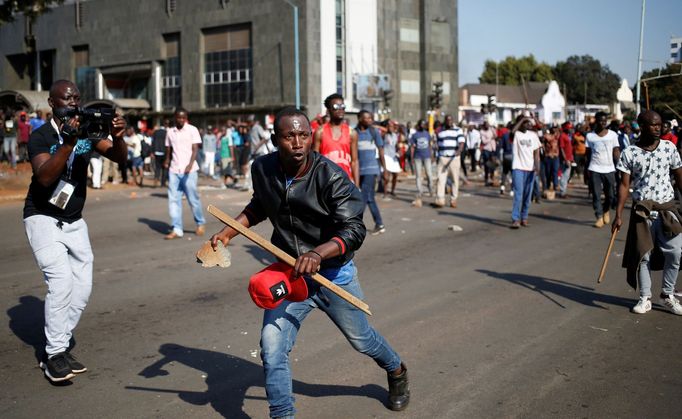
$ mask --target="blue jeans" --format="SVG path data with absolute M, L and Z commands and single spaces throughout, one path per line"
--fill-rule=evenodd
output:
M 187 174 L 169 173 L 168 186 L 168 192 L 169 210 L 173 231 L 179 236 L 183 236 L 182 203 L 182 195 L 185 194 L 197 225 L 204 225 L 206 222 L 204 217 L 201 203 L 197 188 L 198 172 L 197 171 Z
M 261 358 L 264 366 L 266 391 L 271 417 L 281 417 L 295 414 L 294 399 L 292 392 L 292 380 L 289 359 L 289 353 L 293 347 L 299 330 L 306 316 L 315 308 L 320 308 L 335 323 L 354 349 L 371 357 L 380 367 L 389 372 L 397 370 L 402 365 L 398 355 L 378 332 L 368 323 L 366 315 L 361 311 L 325 288 L 321 288 L 318 284 L 306 279 L 309 289 L 309 297 L 301 302 L 291 302 L 286 300 L 274 310 L 264 310 L 263 327 L 261 333 Z M 359 284 L 356 271 L 351 283 L 339 286 L 354 296 L 363 299 L 363 294 Z
M 664 263 L 662 279 L 662 292 L 667 295 L 673 295 L 677 279 L 682 251 L 682 233 L 672 237 L 667 237 L 663 230 L 661 218 L 659 217 L 652 221 L 647 220 L 655 245 L 659 247 L 664 257 Z M 645 297 L 651 297 L 651 278 L 649 260 L 650 262 L 650 251 L 641 260 L 639 266 L 639 276 L 640 296 Z
M 377 175 L 360 175 L 360 187 L 364 202 L 369 208 L 374 221 L 377 226 L 382 226 L 383 224 L 382 218 L 378 207 L 375 200 L 375 184 Z
M 528 216 L 535 176 L 534 171 L 527 171 L 516 169 L 512 169 L 512 183 L 514 194 L 512 213 L 512 221 L 527 220 Z

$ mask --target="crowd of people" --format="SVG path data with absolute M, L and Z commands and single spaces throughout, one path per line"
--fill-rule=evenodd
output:
M 142 186 L 146 164 L 155 166 L 155 186 L 167 183 L 169 212 L 173 228 L 165 239 L 182 238 L 182 196 L 186 196 L 197 226 L 195 235 L 204 236 L 206 223 L 197 187 L 199 171 L 229 188 L 243 180 L 240 188 L 253 191 L 251 200 L 235 218 L 245 229 L 267 220 L 273 225 L 272 242 L 296 259 L 293 266 L 272 265 L 251 277 L 249 292 L 257 305 L 264 309 L 260 345 L 271 417 L 292 417 L 295 413 L 289 354 L 295 343 L 297 333 L 309 311 L 319 308 L 335 323 L 354 349 L 372 358 L 387 374 L 389 409 L 406 409 L 411 398 L 407 368 L 401 356 L 368 321 L 364 313 L 310 278 L 319 272 L 350 295 L 363 298 L 353 257 L 368 232 L 362 217 L 368 207 L 375 225 L 369 232 L 375 236 L 387 231 L 375 195 L 378 189 L 387 200 L 396 195 L 397 176 L 406 171 L 414 175 L 416 191 L 412 205 L 421 207 L 428 192 L 433 207 L 444 207 L 449 193 L 449 207 L 457 208 L 459 181 L 470 182 L 480 167 L 483 187 L 498 187 L 504 195 L 510 173 L 513 198 L 511 228 L 526 227 L 532 198 L 567 197 L 567 186 L 574 174 L 589 186 L 598 228 L 610 222 L 609 210 L 614 208 L 613 235 L 621 228 L 625 202 L 631 193 L 633 206 L 623 260 L 629 283 L 640 291 L 640 299 L 631 311 L 642 315 L 652 309 L 651 269 L 663 267 L 662 304 L 674 314 L 682 315 L 675 288 L 682 252 L 682 216 L 674 197 L 682 191 L 682 165 L 674 121 L 664 122 L 655 111 L 641 112 L 636 123 L 610 121 L 605 113 L 597 113 L 589 125 L 544 126 L 528 111 L 518 116 L 513 124 L 492 128 L 489 123 L 456 125 L 451 115 L 445 115 L 443 122 L 420 120 L 413 127 L 391 120 L 375 123 L 371 111 L 359 110 L 354 128 L 347 123 L 344 98 L 334 93 L 325 99 L 326 116 L 319 115 L 311 121 L 300 109 L 285 108 L 276 115 L 270 132 L 252 116 L 243 122 L 227 121 L 226 127 L 200 129 L 190 123 L 187 109 L 175 109 L 173 127 L 169 121 L 149 132 L 138 131 L 118 115 L 112 120 L 109 138 L 83 138 L 78 117 L 53 118 L 33 130 L 25 114 L 3 119 L 4 134 L 28 130 L 27 154 L 34 172 L 24 206 L 24 226 L 29 243 L 49 289 L 45 301 L 46 348 L 39 364 L 51 382 L 69 381 L 88 368 L 73 355 L 73 332 L 87 304 L 92 289 L 93 257 L 87 225 L 83 219 L 88 171 L 99 173 L 92 160 L 100 158 L 119 164 L 121 175 Z M 75 83 L 60 79 L 50 88 L 49 103 L 54 112 L 79 105 L 80 95 Z M 214 251 L 239 233 L 228 225 L 210 237 Z

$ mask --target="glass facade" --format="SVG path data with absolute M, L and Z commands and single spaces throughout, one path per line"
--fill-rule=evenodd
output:
M 253 103 L 253 63 L 251 43 L 251 26 L 241 26 L 219 28 L 204 32 L 204 67 L 203 78 L 206 107 L 229 107 Z
M 338 94 L 343 94 L 344 81 L 345 51 L 345 0 L 336 0 L 335 5 L 335 15 L 336 37 L 336 85 Z
M 164 43 L 166 60 L 162 67 L 161 87 L 162 107 L 167 110 L 171 110 L 181 105 L 181 72 L 180 49 L 180 39 L 179 34 L 173 34 L 164 36 Z

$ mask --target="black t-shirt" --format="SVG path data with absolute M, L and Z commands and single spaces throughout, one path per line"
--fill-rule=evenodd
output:
M 153 134 L 152 148 L 154 153 L 161 153 L 165 154 L 165 143 L 167 132 L 165 128 L 161 128 L 156 130 Z
M 34 215 L 47 215 L 64 222 L 71 223 L 78 220 L 82 217 L 82 210 L 86 199 L 87 173 L 90 158 L 94 148 L 94 144 L 99 140 L 79 139 L 74 149 L 75 154 L 70 178 L 70 182 L 76 184 L 75 189 L 65 209 L 63 210 L 52 204 L 49 201 L 62 178 L 66 178 L 68 171 L 65 163 L 61 176 L 54 183 L 47 187 L 43 187 L 36 179 L 34 174 L 31 181 L 25 203 L 23 214 L 24 218 Z M 51 123 L 47 122 L 31 134 L 28 145 L 29 159 L 33 159 L 37 154 L 48 153 L 53 156 L 61 145 L 59 137 Z

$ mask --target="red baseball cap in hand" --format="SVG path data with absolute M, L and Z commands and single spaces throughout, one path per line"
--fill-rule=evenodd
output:
M 284 299 L 297 302 L 305 300 L 308 296 L 308 289 L 304 277 L 292 278 L 293 268 L 282 262 L 276 262 L 257 273 L 253 275 L 250 279 L 248 290 L 252 299 L 257 306 L 266 309 L 275 309 Z

